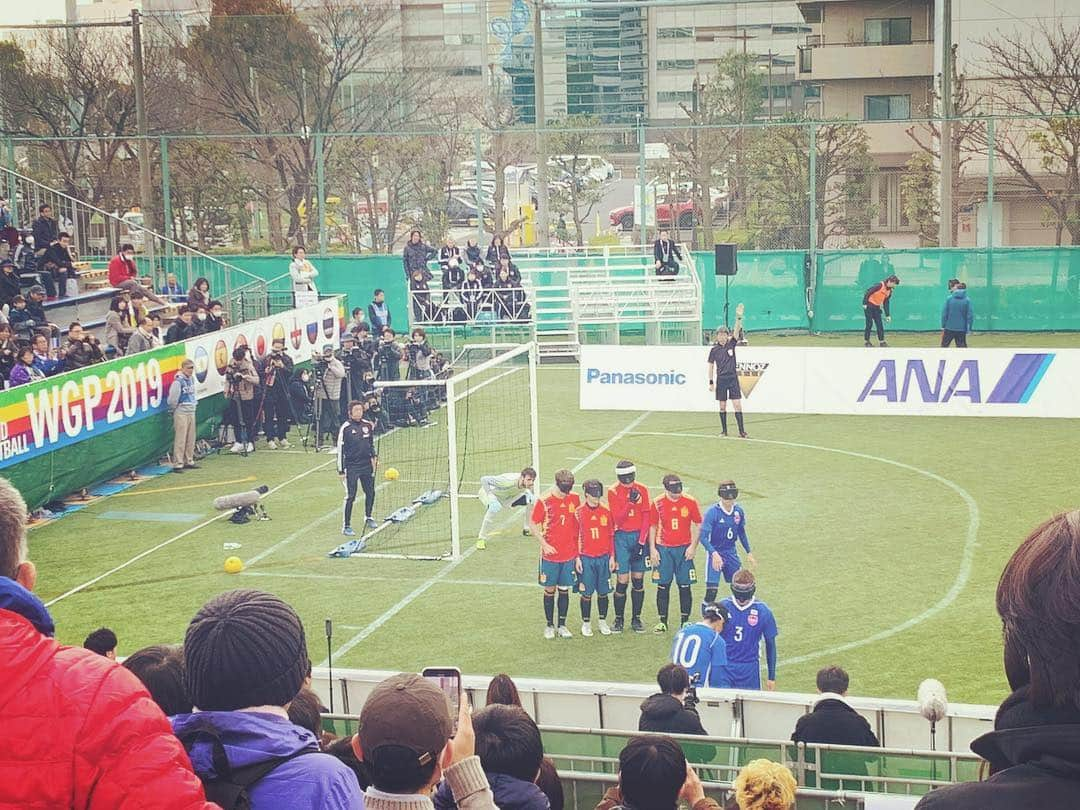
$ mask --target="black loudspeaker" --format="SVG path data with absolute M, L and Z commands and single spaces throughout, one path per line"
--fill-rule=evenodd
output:
M 715 246 L 715 274 L 718 276 L 734 276 L 737 272 L 737 245 L 734 243 L 717 243 Z

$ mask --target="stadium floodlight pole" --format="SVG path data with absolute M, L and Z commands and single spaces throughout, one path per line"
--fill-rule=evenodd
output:
M 940 33 L 939 44 L 941 56 L 940 93 L 940 184 L 939 247 L 953 247 L 953 183 L 954 161 L 953 126 L 952 122 L 953 110 L 952 86 L 953 81 L 952 12 L 952 0 L 940 0 Z
M 549 206 L 547 158 L 544 129 L 546 125 L 542 16 L 543 0 L 535 0 L 532 4 L 534 9 L 534 104 L 535 110 L 534 119 L 536 132 L 537 186 L 537 219 L 538 243 L 540 247 L 549 247 Z
M 149 153 L 151 144 L 147 136 L 148 127 L 145 100 L 144 69 L 141 35 L 141 16 L 138 9 L 132 9 L 131 14 L 131 22 L 132 34 L 131 38 L 132 56 L 133 84 L 135 100 L 137 133 L 140 137 L 138 150 L 139 184 L 141 210 L 143 215 L 143 228 L 147 231 L 153 231 L 155 226 L 151 203 L 153 193 L 151 180 L 150 157 Z M 147 238 L 145 246 L 148 250 L 153 241 Z

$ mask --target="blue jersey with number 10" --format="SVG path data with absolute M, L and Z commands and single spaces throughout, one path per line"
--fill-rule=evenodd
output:
M 672 662 L 688 670 L 692 685 L 703 686 L 707 685 L 709 672 L 713 659 L 713 648 L 720 636 L 711 628 L 701 622 L 680 630 L 675 637 L 672 650 Z

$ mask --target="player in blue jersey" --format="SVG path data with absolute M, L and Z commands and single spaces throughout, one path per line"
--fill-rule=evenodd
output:
M 671 656 L 672 662 L 686 669 L 689 674 L 691 685 L 695 687 L 714 685 L 710 676 L 711 668 L 718 664 L 722 667 L 727 660 L 723 653 L 725 644 L 721 634 L 728 617 L 727 609 L 720 604 L 713 603 L 703 607 L 703 621 L 681 628 L 675 636 Z
M 744 547 L 747 562 L 752 568 L 756 567 L 756 560 L 751 552 L 746 530 L 746 518 L 744 510 L 736 501 L 739 491 L 734 481 L 728 480 L 719 484 L 718 489 L 719 502 L 709 507 L 705 513 L 699 534 L 699 542 L 707 551 L 708 556 L 704 605 L 715 601 L 721 574 L 729 585 L 741 566 L 736 546 L 736 540 Z
M 732 597 L 723 598 L 722 603 L 730 617 L 722 631 L 725 642 L 727 663 L 724 669 L 731 688 L 750 689 L 761 689 L 759 650 L 761 640 L 765 641 L 767 670 L 766 688 L 770 691 L 775 691 L 775 684 L 777 659 L 776 638 L 778 631 L 773 613 L 765 603 L 755 599 L 756 584 L 754 576 L 750 571 L 744 569 L 736 572 L 731 583 Z

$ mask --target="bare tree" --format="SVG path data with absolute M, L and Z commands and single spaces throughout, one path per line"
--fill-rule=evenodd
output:
M 999 119 L 994 145 L 996 153 L 1028 188 L 1035 192 L 1046 205 L 1048 222 L 1056 230 L 1056 244 L 1060 245 L 1066 230 L 1073 245 L 1080 244 L 1080 26 L 1068 30 L 1062 18 L 1053 22 L 1038 21 L 1029 35 L 1018 30 L 1000 32 L 980 43 L 986 52 L 986 70 L 994 81 L 992 92 L 995 109 L 1026 120 Z
M 600 120 L 590 116 L 573 115 L 556 122 L 557 131 L 548 132 L 547 144 L 552 156 L 550 160 L 560 171 L 561 176 L 550 183 L 553 208 L 561 212 L 566 211 L 570 212 L 575 241 L 578 246 L 584 245 L 583 223 L 588 220 L 603 197 L 603 180 L 590 175 L 587 155 L 603 155 L 609 150 L 603 135 L 593 128 L 600 126 Z
M 134 94 L 130 81 L 130 42 L 125 34 L 47 29 L 39 32 L 40 42 L 28 51 L 13 42 L 0 42 L 0 104 L 7 133 L 46 138 L 41 144 L 48 157 L 48 165 L 40 167 L 42 180 L 58 184 L 69 196 L 108 208 L 130 205 L 133 168 L 123 165 L 136 153 L 124 136 L 129 135 L 134 124 Z
M 518 111 L 501 83 L 493 82 L 480 105 L 480 111 L 477 117 L 486 139 L 485 155 L 492 168 L 493 178 L 492 200 L 494 232 L 504 235 L 508 228 L 505 219 L 506 169 L 534 154 L 534 144 L 521 135 L 509 131 L 518 121 Z

